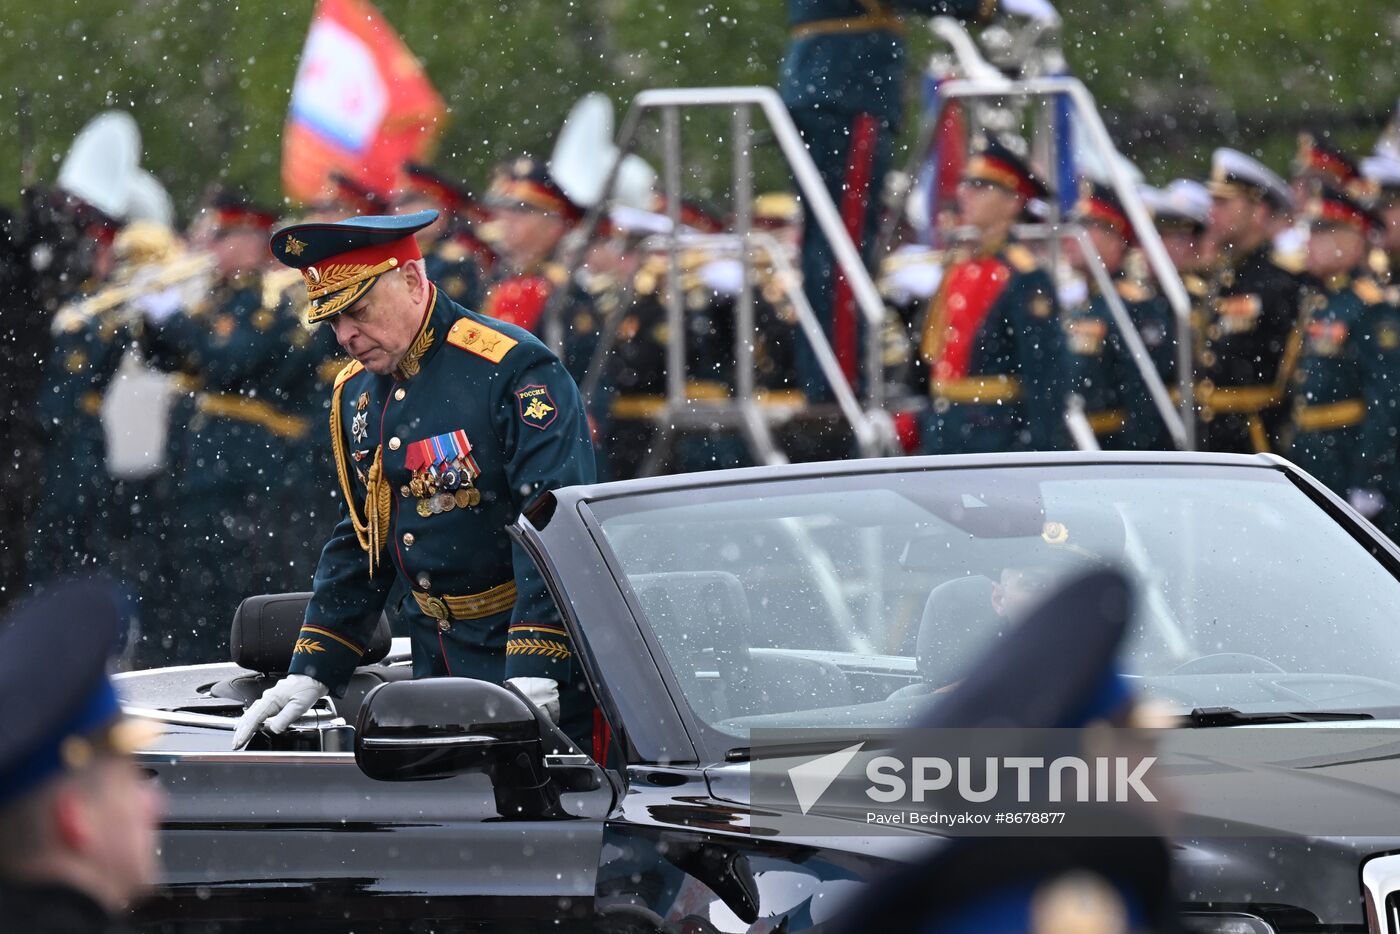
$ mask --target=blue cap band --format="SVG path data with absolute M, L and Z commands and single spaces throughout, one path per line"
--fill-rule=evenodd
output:
M 120 716 L 120 704 L 110 679 L 104 676 L 99 679 L 94 692 L 69 721 L 60 728 L 50 733 L 47 739 L 31 753 L 25 756 L 12 768 L 0 774 L 0 808 L 35 789 L 48 779 L 63 771 L 65 766 L 62 753 L 64 742 L 73 737 L 91 736 L 112 723 Z

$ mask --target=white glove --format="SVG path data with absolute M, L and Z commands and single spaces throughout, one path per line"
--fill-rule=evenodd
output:
M 549 717 L 552 722 L 557 723 L 559 719 L 560 709 L 558 682 L 553 679 L 537 677 L 517 677 L 508 679 L 507 683 L 516 686 L 526 698 Z
M 266 690 L 260 698 L 249 707 L 239 719 L 233 741 L 233 749 L 240 749 L 247 744 L 259 727 L 264 726 L 273 733 L 281 733 L 330 692 L 328 687 L 310 676 L 298 674 L 290 674 L 284 679 Z
M 1049 25 L 1054 25 L 1060 23 L 1060 16 L 1052 4 L 1046 0 L 1000 0 L 999 7 L 1005 13 Z
M 161 291 L 145 294 L 133 300 L 133 304 L 137 307 L 148 322 L 155 325 L 160 325 L 181 310 L 184 304 L 183 296 L 177 288 L 171 287 Z
M 1383 510 L 1386 504 L 1385 498 L 1379 491 L 1368 489 L 1353 489 L 1348 491 L 1347 499 L 1350 506 L 1367 519 L 1373 519 Z

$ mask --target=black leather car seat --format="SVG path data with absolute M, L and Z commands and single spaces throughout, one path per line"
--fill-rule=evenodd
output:
M 230 633 L 230 653 L 233 663 L 252 672 L 219 682 L 210 689 L 213 696 L 239 701 L 245 709 L 269 687 L 284 676 L 311 596 L 309 592 L 261 595 L 245 598 L 236 610 Z M 353 675 L 343 697 L 331 699 L 337 712 L 352 724 L 365 695 L 379 684 L 409 676 L 409 667 L 372 667 L 385 658 L 391 646 L 391 636 L 387 619 L 381 614 L 360 666 Z
M 931 693 L 957 681 L 974 658 L 978 657 L 1005 629 L 1005 621 L 993 609 L 991 600 L 994 583 L 985 576 L 976 575 L 947 581 L 935 587 L 926 601 L 919 627 L 916 646 L 916 659 L 921 682 L 896 690 L 890 697 L 904 697 Z
M 751 650 L 755 629 L 743 582 L 734 574 L 723 571 L 684 571 L 632 575 L 628 578 L 687 697 L 702 718 L 713 720 L 759 713 L 773 713 L 849 704 L 852 694 L 846 675 L 836 666 L 826 661 L 789 655 L 773 649 Z

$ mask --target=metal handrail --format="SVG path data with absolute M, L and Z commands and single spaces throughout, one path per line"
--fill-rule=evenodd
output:
M 926 116 L 919 138 L 910 155 L 909 166 L 916 166 L 926 159 L 944 108 L 949 101 L 960 98 L 1011 97 L 1039 97 L 1051 99 L 1058 95 L 1066 96 L 1089 135 L 1092 146 L 1104 156 L 1110 183 L 1122 204 L 1149 265 L 1171 308 L 1177 324 L 1177 375 L 1180 398 L 1177 404 L 1180 425 L 1184 433 L 1179 443 L 1189 451 L 1196 446 L 1193 397 L 1190 300 L 1178 272 L 1171 261 L 1141 197 L 1116 155 L 1117 151 L 1086 87 L 1077 79 L 1065 76 L 1022 80 L 1004 79 L 952 79 L 940 86 L 933 108 Z M 878 244 L 882 251 L 888 244 L 888 235 L 883 231 Z M 945 30 L 936 33 L 946 39 Z
M 1107 304 L 1110 314 L 1147 388 L 1152 401 L 1178 448 L 1185 450 L 1188 443 L 1187 427 L 1171 399 L 1168 391 L 1121 297 L 1118 293 L 1102 259 L 1081 225 L 1068 224 L 1055 228 L 1046 228 L 1046 236 L 1055 237 L 1063 233 L 1073 237 L 1087 261 L 1090 273 Z M 1188 336 L 1178 331 L 1178 342 L 1189 343 Z
M 872 416 L 872 410 L 863 410 L 855 391 L 845 377 L 829 344 L 820 338 L 823 334 L 820 323 L 803 290 L 797 285 L 798 277 L 781 243 L 771 234 L 761 231 L 750 231 L 747 247 L 737 234 L 682 234 L 675 238 L 680 249 L 703 247 L 708 249 L 743 254 L 755 249 L 765 255 L 775 270 L 775 279 L 792 306 L 798 325 L 811 342 L 817 364 L 832 391 L 835 402 L 843 417 L 851 424 L 856 443 L 863 456 L 879 456 L 889 452 L 883 420 Z M 669 245 L 670 234 L 662 234 L 643 240 L 639 248 L 645 251 L 660 244 Z M 668 407 L 703 408 L 706 401 L 685 399 L 683 386 L 679 404 L 668 399 Z M 742 405 L 752 405 L 757 391 L 751 391 L 749 396 L 742 396 L 736 391 L 736 401 Z M 744 338 L 736 332 L 736 341 Z M 684 326 L 679 330 L 684 340 Z
M 864 365 L 867 406 L 878 410 L 884 402 L 884 382 L 881 376 L 880 334 L 884 319 L 884 306 L 874 282 L 843 225 L 837 209 L 780 96 L 772 87 L 722 87 L 708 88 L 654 89 L 638 93 L 626 114 L 615 144 L 618 152 L 604 182 L 602 198 L 589 211 L 566 245 L 562 258 L 570 276 L 577 270 L 584 246 L 590 241 L 603 215 L 623 158 L 634 150 L 643 113 L 656 109 L 662 110 L 664 159 L 663 179 L 672 231 L 679 237 L 680 185 L 680 108 L 722 106 L 736 107 L 736 169 L 749 163 L 748 109 L 761 108 L 789 165 L 809 213 L 830 243 L 837 266 L 845 276 L 865 326 Z M 563 344 L 562 300 L 555 294 L 547 304 L 543 315 L 546 342 L 558 352 Z M 668 395 L 676 405 L 684 400 L 683 349 L 672 342 L 668 359 Z M 675 329 L 683 322 L 678 287 L 678 263 L 673 249 L 666 303 Z M 746 238 L 751 231 L 747 211 L 736 211 L 736 220 L 745 226 L 734 233 Z M 817 331 L 821 341 L 813 343 L 814 348 L 827 342 L 824 331 Z M 742 126 L 745 130 L 741 137 L 737 131 Z
M 1018 240 L 1057 243 L 1061 236 L 1073 237 L 1089 263 L 1089 272 L 1108 305 L 1112 320 L 1127 346 L 1130 357 L 1147 387 L 1150 399 L 1167 428 L 1177 449 L 1186 449 L 1186 427 L 1121 297 L 1117 293 L 1102 258 L 1081 225 L 1070 222 L 1058 224 L 1028 224 L 1015 226 L 1011 231 Z M 954 240 L 971 240 L 975 234 L 972 228 L 960 228 L 952 233 Z M 1076 401 L 1072 397 L 1067 400 L 1065 417 L 1068 424 Z M 1079 443 L 1079 435 L 1071 431 L 1079 449 L 1090 449 Z M 1083 401 L 1081 397 L 1078 401 L 1079 417 L 1083 418 Z M 1178 333 L 1178 340 L 1188 339 Z

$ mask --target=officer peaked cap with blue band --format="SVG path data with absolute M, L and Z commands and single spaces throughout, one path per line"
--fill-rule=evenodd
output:
M 380 215 L 358 216 L 335 222 L 298 224 L 281 229 L 272 235 L 270 244 L 274 257 L 285 265 L 302 271 L 310 302 L 309 321 L 317 322 L 337 314 L 368 293 L 380 276 L 422 257 L 414 234 L 434 222 L 440 216 L 434 209 L 403 215 Z
M 0 809 L 38 789 L 67 770 L 82 767 L 99 748 L 127 754 L 157 733 L 153 728 L 135 728 L 135 722 L 124 720 L 106 666 L 115 648 L 123 614 L 115 588 L 105 580 L 58 583 L 15 607 L 0 624 L 0 708 L 9 713 L 0 722 Z

